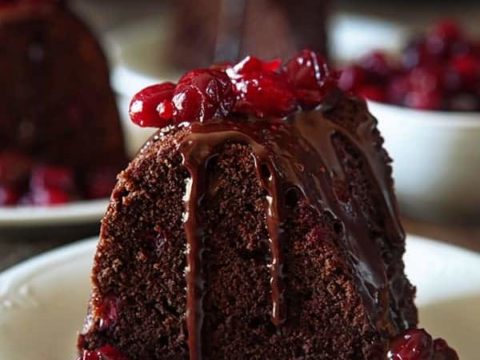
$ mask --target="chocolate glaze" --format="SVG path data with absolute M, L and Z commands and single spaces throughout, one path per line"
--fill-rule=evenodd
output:
M 355 272 L 354 277 L 364 302 L 371 314 L 370 321 L 375 324 L 384 323 L 389 316 L 393 316 L 388 305 L 389 296 L 396 296 L 389 287 L 383 260 L 374 239 L 367 229 L 367 222 L 354 198 L 348 207 L 342 205 L 333 190 L 334 180 L 348 182 L 342 163 L 333 145 L 333 137 L 340 134 L 360 153 L 383 197 L 383 210 L 387 225 L 389 240 L 394 243 L 403 241 L 404 233 L 399 223 L 395 202 L 389 190 L 390 176 L 374 140 L 375 119 L 371 117 L 357 127 L 354 133 L 328 117 L 328 108 L 319 108 L 311 111 L 293 114 L 287 119 L 272 119 L 264 120 L 240 118 L 202 123 L 185 124 L 191 131 L 177 144 L 183 157 L 183 164 L 188 169 L 190 176 L 184 200 L 186 209 L 184 225 L 187 239 L 187 305 L 186 318 L 189 337 L 190 360 L 197 360 L 202 358 L 201 339 L 203 317 L 202 301 L 205 284 L 202 272 L 203 235 L 201 225 L 197 220 L 197 212 L 207 191 L 205 170 L 210 159 L 218 155 L 223 145 L 227 143 L 244 143 L 251 147 L 258 176 L 267 193 L 268 206 L 266 216 L 271 251 L 272 323 L 279 327 L 288 320 L 285 299 L 282 247 L 284 233 L 282 224 L 288 215 L 285 199 L 288 190 L 294 187 L 319 214 L 328 211 L 341 227 L 343 244 L 350 256 L 350 261 Z

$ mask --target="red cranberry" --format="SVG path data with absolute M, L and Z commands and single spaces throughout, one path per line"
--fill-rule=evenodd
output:
M 387 87 L 387 101 L 394 104 L 401 105 L 405 105 L 405 99 L 407 95 L 411 88 L 408 76 L 404 75 L 398 75 L 393 78 L 390 82 Z
M 375 51 L 362 58 L 360 62 L 360 66 L 369 73 L 370 76 L 375 80 L 386 80 L 390 76 L 393 71 L 385 54 L 379 51 Z
M 359 88 L 357 92 L 359 95 L 367 99 L 380 102 L 384 102 L 386 99 L 386 95 L 385 90 L 382 86 L 374 85 L 364 85 Z
M 302 105 L 311 106 L 318 105 L 332 90 L 337 88 L 337 82 L 338 76 L 334 71 L 330 70 L 324 58 L 315 52 L 308 50 L 303 50 L 289 61 L 286 65 L 284 69 L 288 83 L 294 90 L 297 99 Z
M 451 69 L 458 77 L 460 85 L 463 90 L 474 89 L 480 79 L 480 59 L 472 54 L 466 54 L 462 55 L 458 55 L 452 58 L 450 62 Z
M 276 59 L 269 61 L 263 61 L 256 57 L 252 56 L 248 56 L 240 62 L 234 66 L 234 70 L 235 74 L 241 75 L 256 72 L 277 72 L 280 68 L 281 64 L 281 60 Z
M 390 349 L 388 353 L 388 360 L 432 360 L 433 354 L 433 339 L 424 329 L 412 329 L 407 331 L 403 334 L 397 337 L 391 342 Z
M 0 185 L 0 206 L 10 206 L 15 205 L 19 202 L 20 198 L 20 193 L 14 188 L 13 187 L 5 186 Z
M 179 81 L 174 91 L 172 100 L 174 107 L 174 117 L 176 122 L 189 121 L 198 121 L 202 122 L 210 119 L 214 117 L 224 117 L 233 109 L 235 102 L 235 97 L 232 84 L 225 72 L 211 69 L 198 69 L 186 73 Z
M 98 315 L 100 319 L 100 323 L 99 325 L 101 329 L 107 329 L 111 327 L 116 323 L 118 316 L 119 301 L 116 297 L 112 296 L 108 296 L 102 299 L 97 309 Z
M 282 117 L 293 111 L 296 107 L 296 102 L 295 95 L 284 77 L 277 73 L 270 71 L 272 66 L 268 65 L 265 67 L 259 65 L 259 60 L 252 57 L 248 57 L 227 71 L 235 86 L 237 97 L 236 111 L 247 113 L 252 113 L 259 117 L 273 116 L 274 117 Z
M 459 26 L 455 21 L 449 20 L 445 20 L 440 22 L 427 34 L 426 43 L 427 48 L 430 53 L 435 55 L 441 58 L 448 56 L 454 44 L 462 40 L 463 36 L 463 33 Z
M 72 169 L 64 167 L 58 166 L 40 165 L 33 168 L 31 176 L 30 185 L 33 192 L 39 189 L 54 189 L 61 190 L 67 193 L 74 191 L 75 187 L 75 183 L 74 174 Z
M 354 91 L 364 84 L 366 78 L 366 74 L 364 69 L 357 65 L 352 65 L 344 68 L 341 72 L 340 79 L 339 77 L 338 84 L 339 88 L 345 91 Z
M 402 53 L 401 58 L 401 62 L 404 68 L 408 70 L 412 69 L 418 66 L 428 65 L 435 62 L 435 57 L 430 54 L 427 49 L 426 43 L 424 39 L 414 39 L 406 46 Z
M 163 127 L 171 124 L 173 116 L 173 106 L 171 101 L 175 87 L 175 85 L 169 82 L 160 84 L 153 85 L 142 90 L 134 96 L 130 104 L 130 116 L 133 122 L 142 127 Z
M 40 188 L 36 189 L 33 189 L 29 195 L 29 201 L 34 205 L 47 206 L 64 204 L 70 202 L 72 199 L 68 193 L 63 190 L 55 188 Z
M 116 349 L 110 345 L 106 345 L 96 350 L 84 350 L 82 356 L 77 360 L 127 360 L 127 358 Z

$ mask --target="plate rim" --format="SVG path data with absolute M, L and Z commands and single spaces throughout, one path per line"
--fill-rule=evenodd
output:
M 62 205 L 48 206 L 28 206 L 6 207 L 0 207 L 0 228 L 5 227 L 17 227 L 27 225 L 50 225 L 75 224 L 86 223 L 100 220 L 105 213 L 110 199 L 101 199 L 77 201 Z

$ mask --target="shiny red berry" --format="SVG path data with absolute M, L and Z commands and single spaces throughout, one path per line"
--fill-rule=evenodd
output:
M 224 117 L 228 115 L 235 105 L 235 97 L 232 84 L 225 72 L 212 69 L 198 69 L 189 72 L 181 77 L 174 91 L 172 101 L 174 108 L 174 117 L 176 124 L 185 121 L 191 122 L 196 121 L 203 122 L 216 117 Z
M 388 360 L 432 360 L 433 354 L 433 339 L 424 329 L 412 329 L 407 331 L 403 334 L 397 337 L 391 342 L 390 349 L 388 353 Z
M 131 101 L 129 110 L 130 116 L 133 122 L 142 127 L 164 127 L 172 124 L 174 114 L 172 102 L 172 98 L 175 87 L 176 86 L 172 83 L 167 82 L 165 83 L 153 85 L 144 89 L 135 95 Z
M 282 117 L 293 111 L 297 105 L 295 95 L 293 91 L 283 75 L 271 70 L 277 67 L 271 63 L 263 64 L 256 58 L 252 57 L 248 57 L 232 68 L 226 71 L 235 86 L 235 90 L 237 97 L 237 101 L 235 111 L 243 113 L 251 113 L 258 117 Z
M 441 339 L 435 339 L 434 342 L 434 354 L 435 352 L 434 360 L 459 360 L 458 354 L 451 348 L 448 345 L 445 340 Z
M 119 309 L 119 300 L 115 297 L 109 296 L 101 300 L 100 304 L 97 309 L 97 312 L 100 319 L 100 325 L 99 325 L 101 329 L 106 329 L 112 327 L 116 322 L 118 317 Z
M 315 52 L 310 50 L 304 50 L 288 61 L 284 69 L 285 75 L 289 84 L 293 90 L 297 99 L 302 105 L 309 106 L 314 106 L 322 102 L 325 98 L 333 89 L 337 88 L 337 73 L 331 70 L 322 56 Z
M 78 360 L 127 360 L 127 358 L 116 349 L 110 345 L 106 345 L 96 350 L 84 350 L 81 356 Z
M 387 80 L 392 73 L 393 69 L 386 55 L 382 52 L 378 51 L 375 51 L 363 57 L 360 61 L 360 65 L 368 74 L 373 80 Z

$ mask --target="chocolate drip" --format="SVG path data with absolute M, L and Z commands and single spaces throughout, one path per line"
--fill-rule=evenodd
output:
M 272 309 L 272 321 L 274 325 L 279 326 L 286 321 L 286 306 L 284 298 L 285 289 L 283 267 L 284 262 L 283 257 L 282 248 L 284 233 L 282 226 L 285 218 L 282 192 L 277 176 L 271 176 L 276 173 L 272 162 L 267 163 L 266 157 L 258 156 L 261 154 L 255 154 L 255 164 L 257 173 L 268 193 L 267 202 L 268 200 L 268 206 L 266 215 L 271 255 L 272 260 L 270 265 L 271 277 L 270 281 L 271 285 Z M 266 166 L 268 170 L 268 177 L 266 180 L 261 166 Z
M 209 159 L 218 155 L 222 146 L 228 143 L 242 143 L 250 146 L 254 157 L 257 173 L 267 193 L 268 206 L 266 215 L 272 260 L 270 266 L 271 275 L 272 321 L 276 326 L 281 326 L 287 319 L 283 268 L 284 264 L 282 249 L 284 233 L 283 224 L 287 217 L 284 196 L 288 189 L 296 188 L 319 215 L 327 211 L 343 226 L 343 246 L 350 255 L 350 262 L 355 273 L 355 280 L 365 305 L 369 308 L 372 322 L 381 324 L 390 313 L 387 306 L 389 288 L 382 258 L 375 241 L 370 234 L 359 203 L 352 197 L 349 210 L 339 201 L 333 190 L 335 181 L 349 182 L 341 161 L 333 145 L 333 136 L 339 134 L 358 150 L 369 169 L 384 199 L 383 215 L 392 226 L 391 239 L 403 239 L 403 232 L 398 220 L 389 185 L 390 178 L 384 163 L 383 155 L 375 145 L 374 129 L 375 123 L 373 118 L 369 118 L 359 125 L 355 133 L 329 118 L 327 113 L 317 110 L 292 115 L 288 120 L 272 119 L 263 121 L 240 118 L 235 121 L 221 121 L 189 124 L 190 132 L 179 142 L 179 150 L 191 177 L 185 198 L 186 210 L 185 228 L 187 236 L 187 321 L 189 336 L 190 359 L 201 359 L 201 338 L 203 314 L 202 305 L 204 282 L 201 266 L 201 256 L 203 249 L 202 229 L 197 221 L 197 211 L 206 192 L 205 171 Z
M 204 315 L 203 310 L 203 298 L 204 282 L 202 267 L 202 255 L 204 246 L 203 231 L 198 222 L 197 215 L 197 209 L 201 204 L 205 191 L 204 180 L 205 182 L 204 169 L 203 164 L 199 164 L 194 157 L 184 158 L 184 164 L 187 168 L 190 174 L 184 199 L 185 204 L 184 225 L 186 235 L 187 243 L 186 253 L 187 257 L 186 280 L 187 286 L 187 308 L 186 315 L 188 334 L 188 341 L 190 352 L 190 360 L 197 360 L 201 359 L 202 348 L 201 339 L 201 333 Z

